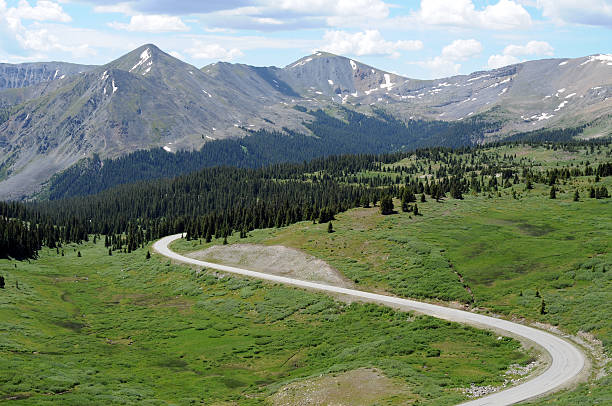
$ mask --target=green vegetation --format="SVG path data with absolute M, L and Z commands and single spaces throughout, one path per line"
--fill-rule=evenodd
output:
M 183 231 L 190 237 L 173 245 L 182 253 L 210 246 L 243 242 L 285 245 L 301 249 L 332 264 L 359 288 L 434 301 L 452 302 L 481 311 L 546 323 L 602 344 L 606 354 L 612 354 L 612 209 L 612 167 L 610 142 L 524 145 L 516 144 L 455 150 L 434 148 L 409 153 L 331 157 L 301 164 L 284 164 L 262 169 L 213 168 L 174 179 L 124 186 L 89 197 L 32 205 L 0 204 L 5 229 L 18 220 L 27 241 L 56 242 L 56 248 L 42 248 L 40 258 L 30 263 L 1 260 L 0 273 L 5 279 L 0 310 L 4 329 L 1 367 L 2 397 L 26 396 L 25 402 L 100 403 L 154 401 L 187 403 L 187 396 L 206 403 L 215 399 L 255 405 L 292 380 L 372 366 L 405 383 L 421 403 L 448 404 L 464 398 L 455 388 L 504 381 L 501 373 L 510 363 L 528 361 L 512 340 L 498 340 L 490 334 L 424 317 L 416 317 L 369 305 L 344 305 L 322 295 L 172 266 L 155 257 L 147 258 L 148 242 L 157 236 Z M 541 402 L 568 404 L 585 392 L 593 404 L 605 404 L 612 394 L 605 378 Z M 10 248 L 15 236 L 0 232 L 0 242 Z M 86 241 L 78 247 L 69 242 Z
M 214 273 L 173 265 L 156 255 L 146 260 L 146 248 L 127 254 L 117 252 L 109 256 L 102 242 L 63 246 L 64 256 L 51 249 L 43 249 L 38 260 L 23 262 L 0 260 L 0 272 L 6 279 L 6 288 L 0 292 L 0 399 L 14 399 L 15 404 L 181 404 L 223 402 L 254 405 L 265 403 L 267 396 L 293 380 L 364 367 L 375 367 L 409 388 L 410 399 L 418 399 L 422 404 L 451 405 L 465 398 L 457 389 L 471 384 L 501 384 L 504 370 L 512 363 L 526 364 L 531 357 L 520 352 L 518 342 L 508 339 L 498 340 L 495 334 L 427 317 L 417 316 L 370 304 L 343 304 L 323 295 L 235 277 L 221 277 Z
M 442 198 L 439 203 L 432 199 L 419 203 L 420 217 L 406 210 L 391 216 L 380 216 L 379 207 L 354 209 L 337 215 L 334 224 L 335 233 L 330 237 L 323 226 L 304 222 L 284 228 L 252 231 L 246 240 L 230 237 L 229 243 L 241 242 L 285 245 L 300 249 L 327 261 L 356 283 L 360 289 L 385 291 L 402 296 L 447 301 L 457 301 L 510 318 L 517 317 L 552 325 L 572 334 L 584 332 L 601 341 L 608 356 L 612 353 L 612 258 L 612 200 L 587 196 L 592 188 L 612 188 L 611 176 L 596 180 L 594 175 L 554 180 L 556 199 L 550 199 L 550 176 L 541 177 L 543 182 L 529 182 L 542 174 L 563 166 L 575 168 L 590 160 L 592 166 L 610 158 L 610 147 L 575 149 L 520 146 L 504 146 L 488 150 L 498 156 L 528 163 L 533 172 L 530 178 L 500 186 L 479 192 L 472 190 L 460 199 Z M 570 405 L 582 398 L 588 404 L 608 404 L 612 398 L 608 377 L 579 387 L 578 391 L 554 396 L 539 403 Z M 381 170 L 356 175 L 380 180 L 394 179 L 398 173 L 388 170 L 410 165 L 438 171 L 441 164 L 411 157 L 396 163 L 390 163 Z M 178 241 L 172 248 L 185 252 L 208 246 L 194 241 Z M 485 179 L 484 185 L 496 176 L 494 172 Z M 462 155 L 456 154 L 451 159 L 460 159 Z M 427 176 L 427 170 L 417 176 Z

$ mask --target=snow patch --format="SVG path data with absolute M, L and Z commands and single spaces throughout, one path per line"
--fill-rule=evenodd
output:
M 567 105 L 568 101 L 566 101 L 568 100 L 564 101 L 560 104 L 559 105 L 554 111 L 556 112 L 560 110 Z
M 559 62 L 559 66 L 563 66 L 567 64 L 568 62 L 569 61 L 564 61 L 560 63 Z
M 386 89 L 390 90 L 393 88 L 394 84 L 394 83 L 391 82 L 390 74 L 385 73 L 384 75 L 385 83 L 380 85 L 381 90 L 382 89 Z
M 148 66 L 152 66 L 152 61 L 150 60 L 152 56 L 152 54 L 149 48 L 147 48 L 141 53 L 139 62 L 138 62 L 128 71 L 131 72 L 139 67 L 144 65 L 148 60 Z
M 576 95 L 576 93 L 572 93 L 566 96 L 565 95 L 565 99 L 569 99 Z
M 62 75 L 61 75 L 59 79 L 63 79 L 67 76 L 64 74 Z
M 112 81 L 113 95 L 118 89 L 118 88 L 115 84 L 114 78 Z
M 587 60 L 579 65 L 582 66 L 595 61 L 601 61 L 603 65 L 604 64 L 611 65 L 612 61 L 612 54 L 598 54 L 600 55 L 589 56 Z
M 202 89 L 202 92 L 208 96 L 210 98 L 212 98 L 212 95 L 208 92 L 206 90 Z
M 354 97 L 358 97 L 358 91 L 355 91 L 355 93 L 350 94 Z
M 166 146 L 164 146 L 163 149 L 168 152 L 171 152 L 172 151 L 170 147 Z
M 480 76 L 467 80 L 469 81 L 467 82 L 471 82 L 474 81 L 488 77 L 490 77 L 490 75 L 488 74 Z
M 106 70 L 105 70 L 101 76 L 100 79 L 101 81 L 105 81 L 109 76 Z
M 533 119 L 537 119 L 537 121 L 547 120 L 555 116 L 544 112 L 539 115 L 537 115 L 532 117 Z
M 556 91 L 559 93 L 564 93 L 566 90 L 566 88 L 563 88 Z
M 509 88 L 505 88 L 497 95 L 500 96 L 506 93 L 508 89 Z
M 349 60 L 351 66 L 353 70 L 357 70 L 357 66 L 355 62 L 353 60 Z
M 328 80 L 329 85 L 333 86 L 334 84 L 333 80 L 329 79 Z
M 59 72 L 59 70 L 56 70 L 54 74 L 53 78 L 54 80 L 57 76 Z
M 216 140 L 216 138 L 206 135 L 205 137 L 208 139 L 212 140 Z

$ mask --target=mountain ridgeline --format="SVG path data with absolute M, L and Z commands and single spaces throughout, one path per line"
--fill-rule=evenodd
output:
M 167 151 L 197 151 L 211 141 L 243 138 L 259 131 L 270 133 L 321 135 L 312 129 L 310 111 L 343 109 L 381 118 L 379 112 L 405 123 L 424 121 L 443 121 L 451 125 L 432 124 L 425 133 L 432 138 L 430 145 L 464 144 L 462 124 L 478 116 L 478 122 L 489 124 L 480 142 L 498 141 L 517 132 L 591 125 L 589 137 L 607 136 L 612 118 L 612 55 L 594 55 L 581 58 L 532 61 L 488 71 L 433 80 L 415 80 L 390 73 L 348 58 L 324 52 L 316 52 L 284 67 L 256 67 L 242 64 L 214 63 L 200 69 L 171 56 L 152 44 L 146 44 L 102 66 L 44 63 L 0 66 L 0 198 L 21 199 L 35 195 L 52 175 L 70 167 L 85 157 L 99 156 L 101 160 L 117 158 L 136 151 L 163 148 Z M 364 137 L 339 140 L 343 147 L 370 140 Z M 288 153 L 287 160 L 303 159 L 295 148 L 283 147 Z M 448 128 L 459 128 L 458 141 L 450 141 Z M 360 151 L 379 151 L 370 144 L 361 146 Z M 355 148 L 341 152 L 357 152 Z
M 51 180 L 43 197 L 53 200 L 75 196 L 93 194 L 117 185 L 142 180 L 171 177 L 213 166 L 233 166 L 245 168 L 255 168 L 282 162 L 300 162 L 331 155 L 352 154 L 376 154 L 410 150 L 431 146 L 459 147 L 472 145 L 483 139 L 485 132 L 495 130 L 495 124 L 484 122 L 475 118 L 460 122 L 451 122 L 412 120 L 405 124 L 381 111 L 375 116 L 369 116 L 342 108 L 340 117 L 334 117 L 320 110 L 308 111 L 313 120 L 304 124 L 314 135 L 307 135 L 287 129 L 283 132 L 262 130 L 251 131 L 249 136 L 238 139 L 217 140 L 206 143 L 199 151 L 180 151 L 172 154 L 160 148 L 146 151 L 138 151 L 113 160 L 108 159 L 103 161 L 97 156 L 83 160 L 76 165 L 54 176 Z

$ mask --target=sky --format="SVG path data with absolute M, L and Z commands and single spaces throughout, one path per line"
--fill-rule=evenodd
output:
M 612 0 L 281 0 L 0 0 L 0 62 L 13 63 L 47 61 L 62 61 L 86 64 L 104 64 L 146 43 L 152 43 L 174 56 L 197 67 L 201 67 L 219 60 L 261 66 L 285 66 L 300 58 L 320 50 L 346 56 L 381 69 L 409 77 L 424 79 L 437 78 L 495 68 L 527 60 L 547 58 L 569 58 L 601 53 L 612 53 Z

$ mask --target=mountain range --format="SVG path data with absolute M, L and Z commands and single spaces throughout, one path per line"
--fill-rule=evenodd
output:
M 609 136 L 612 120 L 612 55 L 594 55 L 573 59 L 551 59 L 526 62 L 498 69 L 434 80 L 416 80 L 380 70 L 352 59 L 318 51 L 283 68 L 254 66 L 218 62 L 199 69 L 165 53 L 154 45 L 147 44 L 103 66 L 79 65 L 58 62 L 0 65 L 0 198 L 18 199 L 33 195 L 54 174 L 94 154 L 107 158 L 118 157 L 137 150 L 161 147 L 169 152 L 198 149 L 208 141 L 241 137 L 259 129 L 313 134 L 307 125 L 313 118 L 305 111 L 321 109 L 333 115 L 342 107 L 368 115 L 378 110 L 407 123 L 411 120 L 463 121 L 475 118 L 497 124 L 480 142 L 502 139 L 515 133 L 547 128 L 589 126 L 588 137 Z

